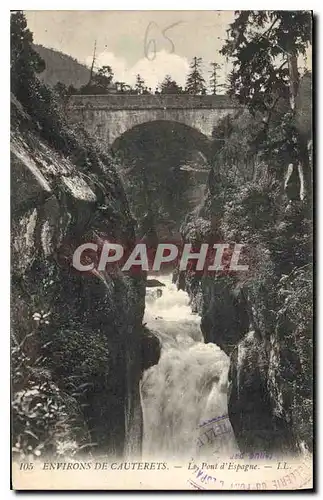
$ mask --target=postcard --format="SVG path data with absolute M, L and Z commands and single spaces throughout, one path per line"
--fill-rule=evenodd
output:
M 25 11 L 11 11 L 11 346 L 12 490 L 245 490 L 313 490 L 313 267 L 312 11 Z

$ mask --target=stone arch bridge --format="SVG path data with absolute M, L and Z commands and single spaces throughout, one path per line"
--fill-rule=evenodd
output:
M 109 94 L 105 95 L 77 95 L 71 96 L 68 106 L 68 113 L 70 121 L 76 123 L 82 123 L 87 131 L 109 147 L 114 148 L 121 137 L 129 131 L 152 122 L 169 122 L 173 127 L 177 127 L 183 134 L 187 134 L 190 140 L 203 152 L 207 155 L 212 141 L 212 133 L 222 118 L 236 113 L 239 107 L 226 96 L 220 95 L 208 95 L 202 96 L 161 94 L 157 95 L 124 95 Z

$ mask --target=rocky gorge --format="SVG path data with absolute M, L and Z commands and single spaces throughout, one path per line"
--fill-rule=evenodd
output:
M 47 397 L 55 395 L 51 418 L 55 423 L 49 449 L 58 454 L 63 445 L 64 453 L 76 452 L 80 449 L 123 456 L 140 453 L 142 442 L 142 410 L 139 389 L 142 374 L 160 359 L 160 339 L 143 324 L 146 276 L 125 274 L 116 269 L 113 275 L 106 272 L 78 274 L 71 268 L 71 251 L 84 241 L 102 242 L 107 236 L 129 247 L 136 241 L 136 224 L 112 159 L 108 154 L 83 146 L 77 154 L 66 155 L 43 140 L 37 127 L 14 96 L 12 102 L 12 313 L 13 339 L 18 364 L 22 354 L 27 358 L 28 385 L 39 392 L 30 394 L 29 411 L 36 410 L 43 389 Z M 278 249 L 270 245 L 267 216 L 260 217 L 256 228 L 246 225 L 241 236 L 233 206 L 220 208 L 219 179 L 211 170 L 205 195 L 195 209 L 187 215 L 180 229 L 182 241 L 197 245 L 207 241 L 241 241 L 247 237 L 253 243 L 249 256 L 251 264 L 248 274 L 210 276 L 173 270 L 178 289 L 189 294 L 192 311 L 201 317 L 201 329 L 205 342 L 219 346 L 230 359 L 228 399 L 228 414 L 240 451 L 267 451 L 298 452 L 302 449 L 311 449 L 311 349 L 310 306 L 299 308 L 299 302 L 310 285 L 310 268 L 306 252 L 308 248 L 308 228 L 300 227 L 299 253 L 293 248 L 283 267 Z M 32 446 L 33 452 L 42 451 L 32 435 L 22 430 L 25 423 L 20 399 L 25 372 L 15 382 L 20 447 Z M 297 202 L 291 209 L 280 211 L 273 228 L 284 241 L 292 236 L 287 232 L 305 208 Z M 253 177 L 241 195 L 242 202 L 255 190 Z M 163 238 L 152 224 L 150 228 L 157 239 Z M 264 189 L 270 185 L 264 175 L 261 181 Z M 276 204 L 271 201 L 271 210 L 277 210 Z M 42 422 L 44 435 L 49 431 Z
M 37 79 L 41 64 L 31 47 L 32 38 L 23 15 L 18 12 L 13 27 L 11 122 L 11 280 L 12 412 L 13 450 L 15 458 L 99 456 L 136 457 L 143 453 L 177 453 L 178 443 L 184 456 L 197 446 L 188 436 L 195 436 L 199 423 L 214 418 L 214 410 L 229 419 L 230 439 L 224 444 L 244 452 L 268 452 L 293 453 L 312 452 L 313 406 L 312 203 L 312 144 L 310 119 L 302 119 L 309 109 L 308 96 L 296 102 L 296 112 L 291 117 L 285 93 L 281 93 L 281 107 L 267 123 L 262 112 L 239 109 L 236 114 L 219 122 L 209 142 L 208 158 L 191 139 L 193 131 L 162 120 L 145 124 L 121 137 L 115 150 L 109 150 L 85 130 L 82 123 L 69 124 L 59 95 Z M 248 272 L 211 274 L 173 268 L 167 276 L 123 273 L 117 265 L 108 271 L 77 272 L 72 265 L 73 250 L 85 241 L 101 244 L 108 238 L 129 249 L 139 240 L 152 246 L 163 241 L 190 243 L 195 249 L 204 243 L 245 244 Z

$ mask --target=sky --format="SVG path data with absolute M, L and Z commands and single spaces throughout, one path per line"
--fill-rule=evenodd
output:
M 211 68 L 209 62 L 217 62 L 220 66 L 218 78 L 220 84 L 224 83 L 232 67 L 219 52 L 226 38 L 227 30 L 234 19 L 234 11 L 115 11 L 111 10 L 99 11 L 69 11 L 25 11 L 29 29 L 33 32 L 35 43 L 58 50 L 74 57 L 80 62 L 91 66 L 94 47 L 96 41 L 96 68 L 110 64 L 114 73 L 114 80 L 134 84 L 138 73 L 144 78 L 146 86 L 155 89 L 168 73 L 179 84 L 184 86 L 190 63 L 195 55 L 203 60 L 202 70 L 206 83 L 209 84 Z M 301 72 L 304 65 L 311 70 L 311 51 L 308 49 L 307 62 L 300 56 L 299 65 Z
M 163 80 L 166 74 L 170 74 L 180 85 L 184 85 L 191 61 L 194 56 L 203 58 L 203 75 L 208 84 L 211 70 L 209 63 L 216 62 L 222 65 L 218 75 L 219 83 L 224 83 L 230 67 L 223 56 L 218 53 L 226 37 L 226 31 L 234 18 L 234 11 L 25 11 L 29 29 L 33 32 L 35 43 L 61 51 L 74 57 L 80 62 L 90 65 L 92 60 L 95 41 L 97 45 L 97 52 L 96 66 L 109 65 L 113 68 L 115 81 L 124 81 L 130 85 L 134 84 L 137 72 L 143 77 L 147 86 L 153 89 Z

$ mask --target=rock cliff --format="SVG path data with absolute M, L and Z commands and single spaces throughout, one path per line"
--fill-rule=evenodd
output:
M 37 360 L 42 357 L 41 370 L 48 375 L 54 387 L 63 397 L 67 420 L 77 420 L 82 430 L 81 442 L 101 452 L 107 452 L 117 455 L 140 452 L 142 419 L 139 391 L 139 381 L 143 367 L 151 366 L 150 359 L 142 359 L 151 352 L 149 338 L 142 327 L 145 293 L 145 276 L 126 276 L 116 269 L 114 275 L 103 273 L 77 273 L 71 266 L 71 253 L 83 241 L 97 242 L 109 236 L 126 245 L 131 245 L 135 238 L 134 224 L 121 183 L 110 159 L 105 155 L 81 150 L 67 156 L 49 146 L 41 137 L 38 124 L 33 123 L 18 101 L 12 97 L 11 163 L 12 221 L 12 314 L 13 346 L 24 346 L 24 353 L 32 367 L 33 379 L 37 368 Z M 89 165 L 87 169 L 78 165 L 77 157 L 81 151 Z M 77 439 L 76 424 L 70 426 L 73 439 Z M 30 391 L 31 385 L 28 381 L 21 382 L 25 390 Z M 34 439 L 29 436 L 28 443 L 34 448 Z M 57 452 L 53 443 L 50 452 Z M 155 348 L 154 361 L 159 358 Z
M 227 199 L 226 210 L 212 212 L 212 204 L 219 206 L 219 202 L 216 198 L 221 187 L 214 184 L 214 176 L 210 176 L 208 196 L 203 206 L 187 217 L 181 228 L 183 239 L 195 245 L 204 242 L 243 242 L 247 244 L 249 272 L 232 275 L 225 273 L 212 275 L 190 272 L 176 274 L 177 285 L 189 293 L 193 310 L 201 315 L 201 328 L 206 342 L 212 342 L 220 346 L 230 357 L 228 406 L 230 419 L 241 451 L 260 451 L 296 452 L 312 449 L 312 421 L 313 417 L 312 396 L 312 354 L 311 261 L 311 232 L 307 209 L 300 202 L 282 209 L 281 214 L 274 219 L 267 208 L 262 216 L 256 212 L 261 209 L 262 199 L 247 205 L 248 209 L 243 205 L 250 193 L 244 198 Z M 251 186 L 252 195 L 266 189 L 262 180 L 257 179 L 256 187 Z M 241 192 L 248 189 L 241 186 Z

